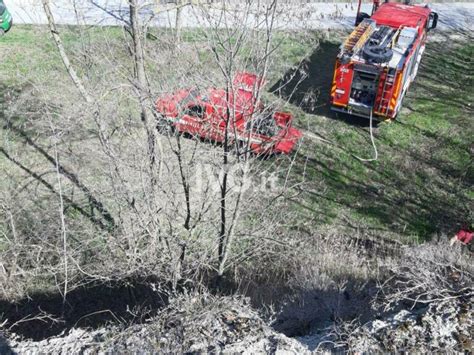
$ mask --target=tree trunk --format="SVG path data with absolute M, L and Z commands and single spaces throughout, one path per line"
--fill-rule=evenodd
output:
M 226 89 L 226 123 L 224 135 L 223 150 L 223 159 L 222 163 L 223 175 L 221 184 L 220 209 L 220 229 L 218 241 L 218 284 L 220 283 L 223 276 L 226 259 L 226 253 L 228 237 L 227 234 L 226 204 L 227 196 L 228 168 L 228 157 L 230 149 L 229 144 L 229 129 L 231 117 L 230 104 L 230 88 L 229 82 Z
M 89 103 L 93 101 L 91 97 L 86 90 L 81 80 L 72 66 L 64 48 L 63 44 L 55 23 L 54 18 L 50 9 L 49 0 L 42 0 L 42 4 L 47 18 L 51 34 L 59 52 L 62 60 L 71 79 L 85 100 Z
M 156 168 L 156 143 L 157 141 L 155 131 L 154 118 L 150 107 L 151 103 L 148 83 L 146 75 L 145 64 L 144 51 L 139 23 L 137 0 L 129 0 L 130 17 L 133 45 L 133 51 L 136 79 L 135 87 L 137 91 L 141 110 L 141 118 L 147 134 L 148 148 L 149 165 L 151 176 L 152 189 L 156 182 L 156 176 L 155 172 Z M 160 145 L 160 151 L 162 150 Z
M 176 43 L 179 43 L 180 39 L 181 25 L 181 21 L 182 5 L 182 1 L 184 0 L 176 0 L 176 17 L 175 19 Z

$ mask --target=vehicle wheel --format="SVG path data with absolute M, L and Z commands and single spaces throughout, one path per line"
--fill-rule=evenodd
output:
M 363 50 L 363 58 L 373 63 L 377 63 L 379 64 L 389 62 L 393 56 L 393 52 L 390 48 L 382 47 L 375 45 L 366 45 Z
M 173 135 L 175 131 L 175 129 L 170 122 L 164 119 L 159 119 L 157 125 L 157 129 L 159 133 L 169 136 Z
M 362 12 L 358 14 L 356 18 L 355 26 L 357 26 L 365 19 L 370 18 L 370 15 L 366 13 Z

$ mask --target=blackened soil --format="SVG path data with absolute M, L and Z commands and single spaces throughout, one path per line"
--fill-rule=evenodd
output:
M 126 282 L 122 281 L 105 284 L 99 284 L 75 289 L 68 293 L 65 303 L 61 294 L 34 294 L 17 302 L 0 301 L 0 313 L 3 319 L 8 320 L 5 328 L 22 337 L 38 341 L 57 335 L 74 327 L 91 328 L 98 328 L 111 323 L 128 325 L 142 322 L 154 315 L 167 303 L 167 298 L 161 293 L 155 291 L 151 283 L 140 281 L 132 281 Z

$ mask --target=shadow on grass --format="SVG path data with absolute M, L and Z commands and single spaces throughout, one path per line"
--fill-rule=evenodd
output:
M 317 49 L 307 58 L 302 61 L 296 66 L 287 71 L 283 77 L 269 89 L 270 91 L 282 98 L 299 107 L 307 113 L 343 121 L 351 125 L 366 127 L 369 125 L 369 121 L 365 118 L 335 112 L 330 109 L 330 94 L 336 58 L 341 44 L 327 41 L 322 41 Z
M 285 305 L 272 326 L 277 331 L 285 334 L 290 337 L 301 337 L 315 332 L 331 325 L 340 320 L 357 320 L 363 323 L 374 318 L 376 312 L 369 306 L 377 293 L 377 289 L 374 283 L 368 283 L 361 287 L 350 281 L 343 290 L 330 289 L 326 290 L 308 290 L 301 293 L 296 300 Z
M 305 206 L 300 205 L 314 213 L 324 213 L 320 216 L 323 223 L 327 223 L 327 216 L 337 216 L 338 205 L 350 211 L 354 218 L 367 218 L 371 221 L 365 224 L 378 233 L 383 230 L 397 233 L 401 235 L 413 235 L 421 238 L 420 241 L 429 239 L 436 233 L 451 233 L 469 217 L 469 206 L 462 192 L 462 186 L 467 189 L 470 181 L 458 181 L 459 189 L 452 189 L 441 178 L 434 181 L 427 181 L 423 173 L 416 171 L 421 164 L 429 167 L 430 162 L 421 162 L 416 155 L 408 155 L 406 159 L 415 161 L 412 172 L 410 167 L 396 171 L 396 167 L 391 167 L 386 171 L 382 164 L 373 167 L 370 163 L 365 165 L 370 171 L 367 179 L 359 179 L 341 172 L 341 166 L 347 166 L 342 170 L 351 169 L 351 165 L 339 163 L 337 167 L 333 168 L 321 161 L 310 159 L 306 172 L 311 174 L 313 178 L 322 179 L 329 188 L 325 191 L 306 189 L 301 193 L 304 197 Z M 324 206 L 322 212 L 319 207 L 311 210 L 311 206 Z M 454 180 L 462 177 L 451 173 Z M 304 174 L 303 169 L 294 172 Z M 381 228 L 371 228 L 375 226 L 381 226 Z M 297 199 L 294 203 L 301 203 Z
M 129 283 L 124 281 L 78 288 L 69 292 L 65 304 L 60 293 L 50 294 L 33 294 L 28 297 L 17 302 L 0 301 L 0 307 L 4 318 L 8 320 L 5 327 L 19 336 L 38 341 L 57 335 L 74 327 L 87 328 L 99 328 L 110 323 L 126 325 L 143 322 L 152 316 L 168 302 L 165 295 L 154 290 L 150 282 L 141 282 L 131 279 Z

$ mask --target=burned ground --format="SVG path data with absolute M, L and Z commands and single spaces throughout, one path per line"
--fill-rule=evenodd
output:
M 144 322 L 155 315 L 167 302 L 167 296 L 157 290 L 152 285 L 158 285 L 150 280 L 133 281 L 122 280 L 118 282 L 111 282 L 104 284 L 84 286 L 71 291 L 65 299 L 58 293 L 46 294 L 42 293 L 30 294 L 27 298 L 10 302 L 0 300 L 0 308 L 2 312 L 2 317 L 6 320 L 5 329 L 22 337 L 38 341 L 67 332 L 73 328 L 79 328 L 96 329 L 111 324 L 129 325 Z

